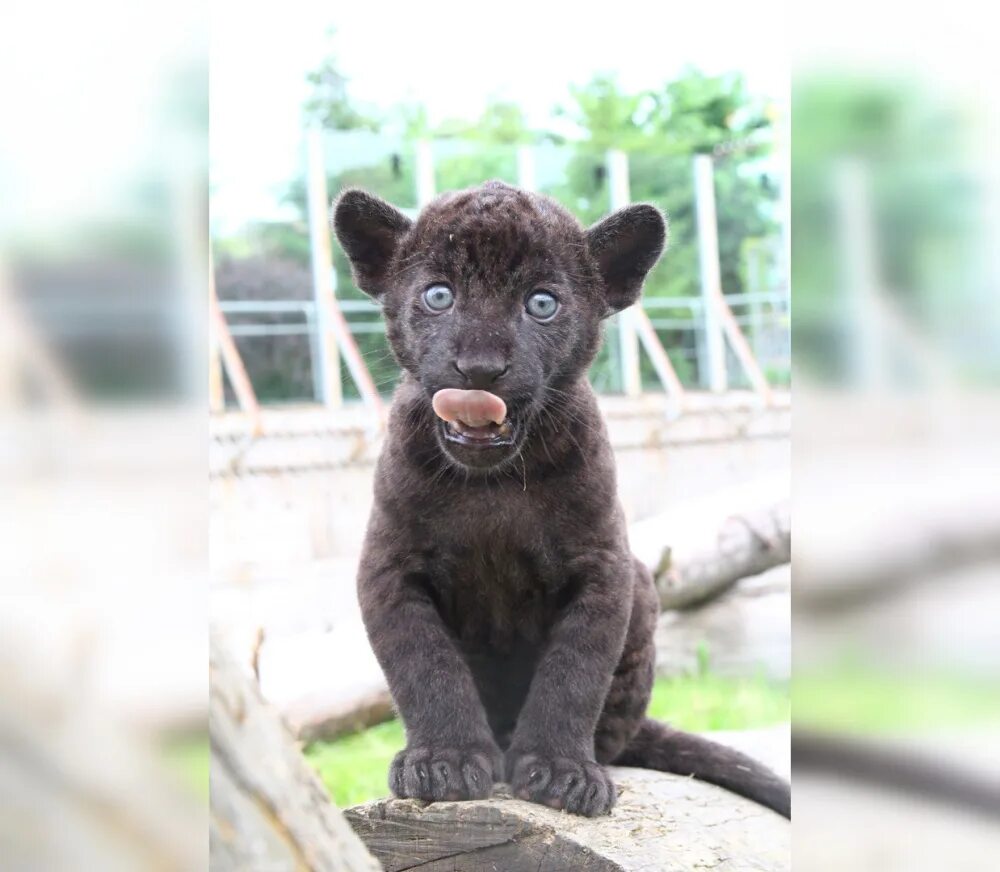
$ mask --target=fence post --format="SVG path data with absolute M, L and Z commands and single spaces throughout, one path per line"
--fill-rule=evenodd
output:
M 318 358 L 313 358 L 313 367 L 319 371 L 319 383 L 322 391 L 318 399 L 329 408 L 340 408 L 342 404 L 342 391 L 339 352 L 335 336 L 332 330 L 332 308 L 334 304 L 333 266 L 329 224 L 330 203 L 327 190 L 326 170 L 321 129 L 312 126 L 306 133 L 306 172 L 311 260 L 319 352 Z
M 747 312 L 749 321 L 748 338 L 755 356 L 761 357 L 761 351 L 763 315 L 763 305 L 759 295 L 764 294 L 767 286 L 768 250 L 761 242 L 754 242 L 746 245 L 746 258 L 747 290 L 750 295 L 750 301 L 747 305 Z
M 314 398 L 321 398 L 323 394 L 323 376 L 321 367 L 319 363 L 322 355 L 321 347 L 319 338 L 320 328 L 316 315 L 316 306 L 312 308 L 304 308 L 303 312 L 308 332 L 313 390 Z
M 436 193 L 434 162 L 431 142 L 427 140 L 418 140 L 415 146 L 415 174 L 417 206 L 422 208 L 435 197 Z
M 885 383 L 887 377 L 885 360 L 881 349 L 878 331 L 879 278 L 875 245 L 876 237 L 869 175 L 860 161 L 845 159 L 836 166 L 833 177 L 834 192 L 843 275 L 845 324 L 848 330 L 850 355 L 848 359 L 850 375 L 855 384 L 868 388 Z
M 701 287 L 704 337 L 704 361 L 707 365 L 707 386 L 711 392 L 724 392 L 727 388 L 725 345 L 721 321 L 716 303 L 716 296 L 722 294 L 714 187 L 714 163 L 711 155 L 699 154 L 694 157 L 693 161 Z
M 618 321 L 622 386 L 626 396 L 637 396 L 641 394 L 641 379 L 638 338 L 632 306 L 616 315 Z M 612 149 L 607 152 L 607 164 L 610 198 L 610 206 L 613 211 L 623 208 L 630 203 L 628 156 L 622 150 Z
M 533 146 L 528 145 L 518 145 L 516 154 L 517 160 L 517 170 L 518 186 L 522 189 L 528 191 L 535 191 L 537 187 L 535 168 L 535 158 Z

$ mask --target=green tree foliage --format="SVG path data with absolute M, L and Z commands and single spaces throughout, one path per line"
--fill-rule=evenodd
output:
M 304 108 L 307 118 L 311 121 L 331 130 L 379 130 L 380 124 L 377 119 L 359 110 L 348 94 L 348 79 L 341 71 L 335 57 L 331 55 L 327 57 L 317 69 L 307 74 L 307 80 L 313 91 Z
M 581 132 L 583 141 L 593 150 L 603 151 L 613 147 L 627 150 L 644 144 L 647 137 L 647 125 L 655 102 L 651 91 L 632 94 L 623 92 L 613 75 L 603 73 L 595 75 L 585 86 L 570 86 L 571 105 L 556 108 L 556 114 L 573 122 Z
M 977 354 L 975 342 L 969 342 L 969 312 L 982 312 L 982 278 L 977 272 L 978 230 L 982 190 L 968 168 L 968 136 L 974 122 L 959 107 L 943 103 L 935 89 L 916 81 L 829 72 L 816 72 L 796 86 L 793 97 L 795 136 L 792 169 L 796 181 L 792 215 L 796 237 L 792 266 L 796 290 L 795 331 L 804 339 L 796 348 L 796 363 L 814 379 L 842 380 L 849 377 L 854 338 L 849 328 L 848 281 L 841 244 L 845 229 L 840 209 L 853 204 L 860 184 L 871 209 L 880 291 L 924 332 L 941 335 L 948 333 L 956 359 L 970 360 Z M 982 333 L 981 348 L 996 348 Z M 982 365 L 982 360 L 969 364 L 969 371 Z
M 580 134 L 563 183 L 547 191 L 574 210 L 586 224 L 598 220 L 608 209 L 609 196 L 606 163 L 607 148 L 616 147 L 629 153 L 630 199 L 655 203 L 667 214 L 670 226 L 669 251 L 646 281 L 646 297 L 665 298 L 697 295 L 700 288 L 692 158 L 697 153 L 715 154 L 715 183 L 722 284 L 725 294 L 747 291 L 745 250 L 751 245 L 777 233 L 777 225 L 771 213 L 778 193 L 766 160 L 772 148 L 771 125 L 765 106 L 749 96 L 739 75 L 710 76 L 688 69 L 681 77 L 665 84 L 660 90 L 635 93 L 624 90 L 611 75 L 598 75 L 586 85 L 571 90 L 571 103 L 559 110 L 561 116 L 577 125 Z M 683 382 L 696 381 L 694 336 L 689 332 L 661 330 L 661 337 Z M 616 350 L 612 341 L 598 361 L 594 379 L 604 378 L 609 389 L 614 388 L 612 359 Z M 682 307 L 658 309 L 661 320 L 690 318 L 690 309 Z M 649 361 L 644 360 L 644 381 L 655 382 Z
M 496 145 L 512 145 L 530 143 L 539 140 L 539 134 L 531 129 L 524 115 L 522 107 L 514 102 L 493 98 L 487 102 L 483 111 L 478 118 L 471 121 L 464 119 L 447 119 L 431 132 L 436 138 L 461 138 L 472 142 Z

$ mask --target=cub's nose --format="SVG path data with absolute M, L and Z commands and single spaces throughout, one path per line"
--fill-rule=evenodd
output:
M 509 363 L 498 357 L 460 357 L 453 362 L 454 368 L 464 380 L 467 386 L 476 389 L 486 389 L 504 376 L 509 371 Z

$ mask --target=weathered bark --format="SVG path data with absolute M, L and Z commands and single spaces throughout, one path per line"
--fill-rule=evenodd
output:
M 314 773 L 305 762 L 279 716 L 265 704 L 256 685 L 222 649 L 216 638 L 212 640 L 211 658 L 210 740 L 212 749 L 210 851 L 213 871 L 306 869 L 321 872 L 374 872 L 380 868 L 351 830 Z
M 638 769 L 613 768 L 612 774 L 619 793 L 618 804 L 610 816 L 587 819 L 511 798 L 503 786 L 491 800 L 424 804 L 411 800 L 382 800 L 346 810 L 347 819 L 388 872 L 404 872 L 418 867 L 422 872 L 520 872 L 622 872 L 686 870 L 717 867 L 732 870 L 784 870 L 790 868 L 790 827 L 788 821 L 760 806 L 716 787 L 692 780 Z
M 653 572 L 663 609 L 681 609 L 696 606 L 714 598 L 742 579 L 790 562 L 791 553 L 789 504 L 787 500 L 765 509 L 729 517 L 722 526 L 712 546 L 681 555 L 669 547 L 664 550 Z

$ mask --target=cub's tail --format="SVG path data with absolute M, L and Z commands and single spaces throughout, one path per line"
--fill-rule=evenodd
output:
M 646 719 L 625 750 L 613 763 L 617 765 L 638 767 L 693 777 L 716 785 L 762 804 L 787 818 L 791 817 L 789 784 L 777 776 L 769 769 L 741 752 L 695 735 L 675 730 L 665 724 Z

